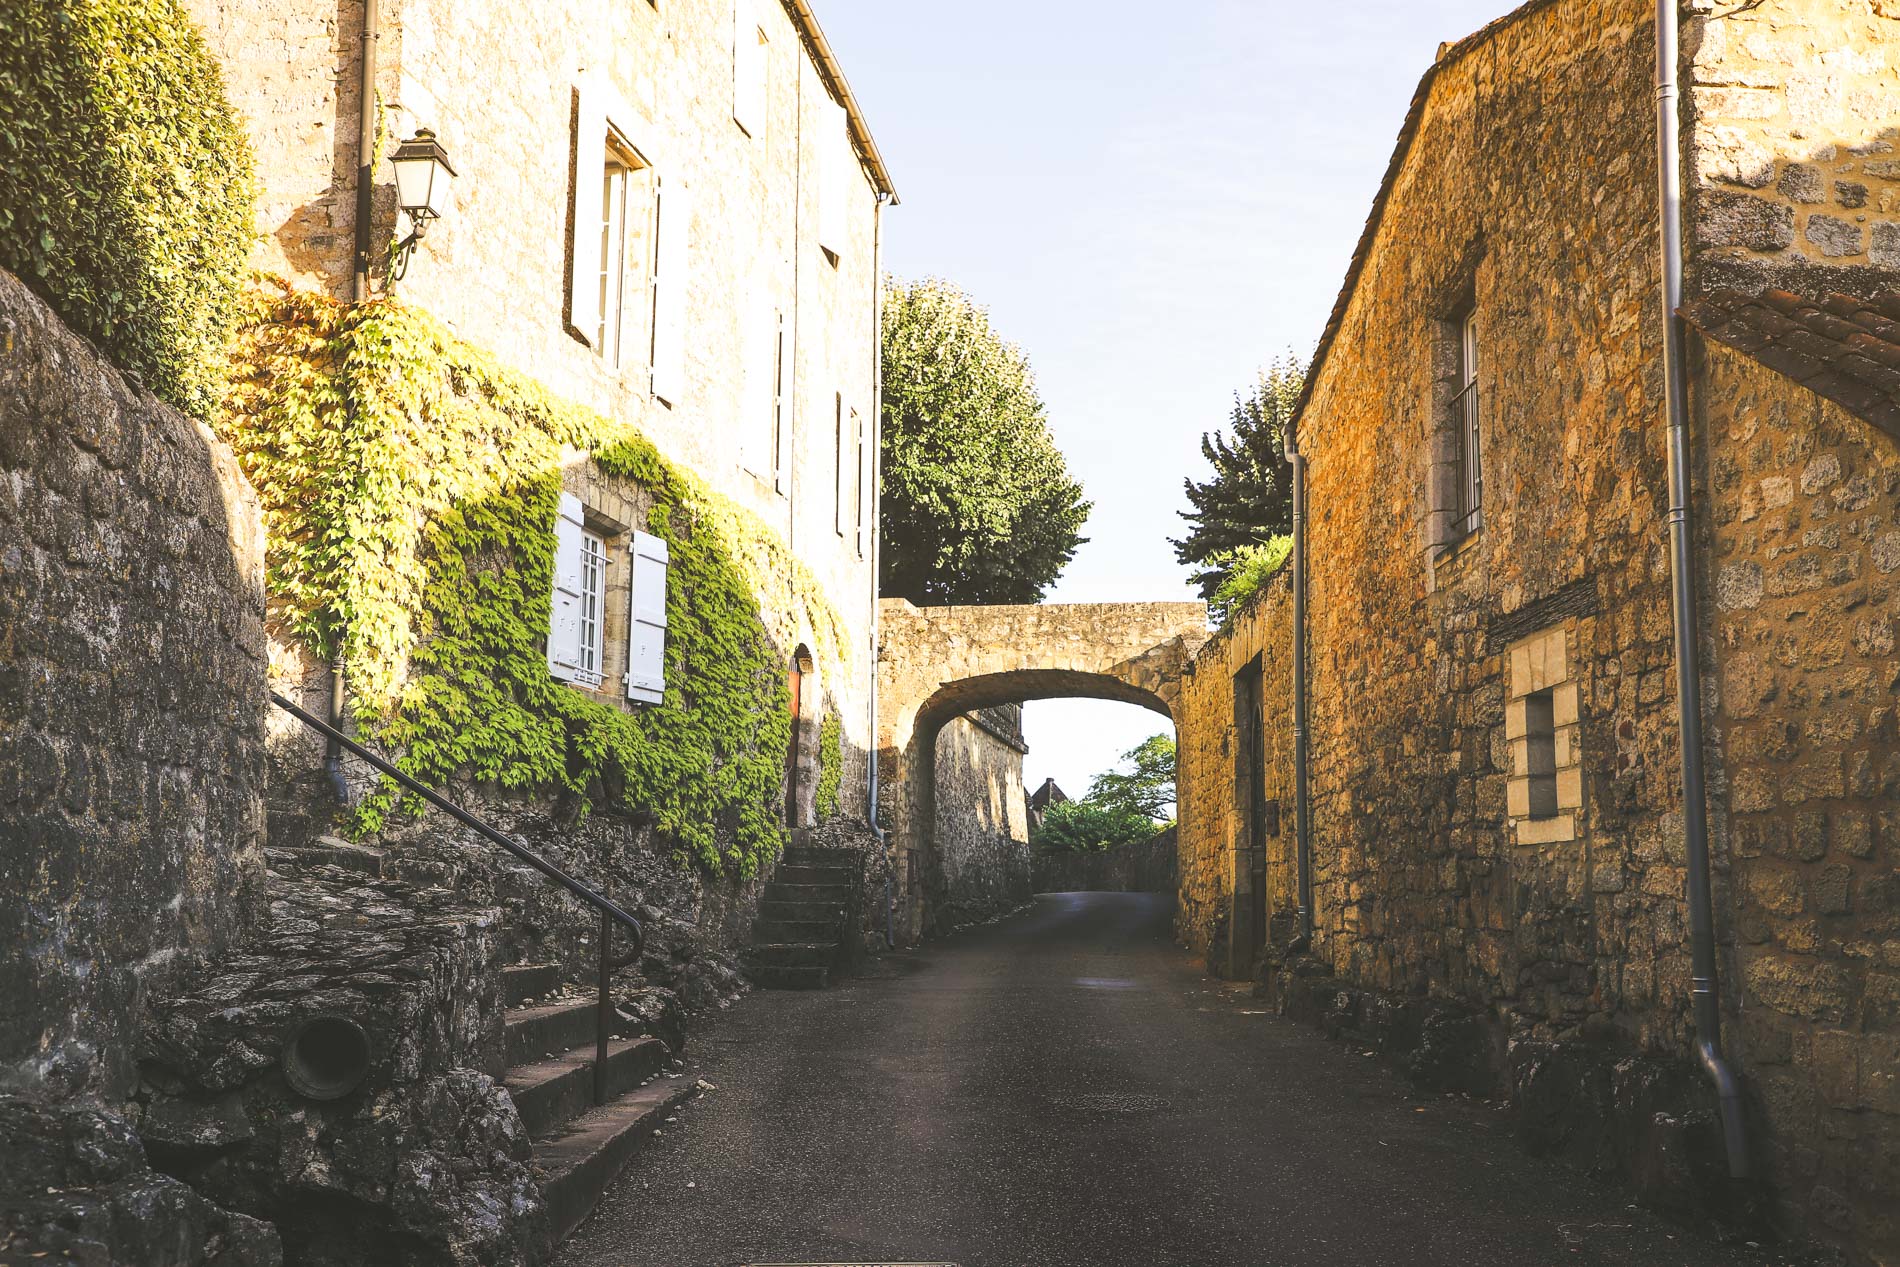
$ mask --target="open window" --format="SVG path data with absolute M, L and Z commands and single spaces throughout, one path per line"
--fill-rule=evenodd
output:
M 605 537 L 587 527 L 583 505 L 573 494 L 561 493 L 555 531 L 555 566 L 547 657 L 550 673 L 557 679 L 590 689 L 600 687 L 603 661 L 606 576 L 609 558 Z

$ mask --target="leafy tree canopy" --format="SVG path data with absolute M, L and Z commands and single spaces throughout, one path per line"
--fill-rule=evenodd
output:
M 1102 851 L 1146 840 L 1158 830 L 1155 821 L 1135 811 L 1101 805 L 1084 799 L 1051 805 L 1031 836 L 1032 847 L 1044 850 Z
M 1183 481 L 1191 510 L 1180 512 L 1191 528 L 1186 537 L 1173 540 L 1178 561 L 1198 568 L 1192 579 L 1210 602 L 1243 557 L 1234 552 L 1267 544 L 1271 539 L 1291 532 L 1291 468 L 1285 456 L 1285 436 L 1305 380 L 1305 368 L 1290 354 L 1269 366 L 1250 393 L 1236 396 L 1227 430 L 1202 434 L 1202 450 L 1215 472 L 1206 482 Z
M 1084 542 L 1079 532 L 1091 508 L 1051 437 L 1032 371 L 1022 352 L 992 331 L 986 313 L 954 286 L 934 279 L 909 284 L 887 279 L 882 314 L 883 414 L 882 420 L 881 593 L 921 604 L 1036 602 Z
M 1164 820 L 1172 816 L 1175 801 L 1176 741 L 1164 734 L 1156 734 L 1122 755 L 1121 762 L 1132 766 L 1132 770 L 1112 769 L 1096 776 L 1084 800 L 1105 807 L 1137 813 L 1150 820 Z

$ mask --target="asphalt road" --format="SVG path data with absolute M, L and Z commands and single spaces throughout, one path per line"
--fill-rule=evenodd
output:
M 1264 1011 L 1242 989 L 1207 980 L 1171 941 L 1167 899 L 1144 895 L 1069 894 L 1041 896 L 1029 912 L 875 964 L 866 976 L 823 993 L 754 993 L 694 1036 L 690 1074 L 714 1084 L 643 1152 L 561 1254 L 563 1267 L 715 1267 L 752 1262 L 953 1262 L 966 1267 L 1369 1267 L 1380 1264 L 1623 1264 L 1738 1267 L 1781 1260 L 1673 1225 L 1518 1149 L 1492 1109 L 1456 1098 L 1421 1097 L 1375 1061 Z

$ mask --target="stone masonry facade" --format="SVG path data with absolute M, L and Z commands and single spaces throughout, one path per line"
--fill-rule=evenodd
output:
M 1280 1005 L 1390 1052 L 1425 1083 L 1501 1095 L 1528 1143 L 1636 1184 L 1652 1202 L 1707 1203 L 1722 1191 L 1707 1083 L 1690 1067 L 1688 916 L 1666 531 L 1667 489 L 1656 238 L 1651 5 L 1628 0 L 1533 2 L 1442 52 L 1420 87 L 1296 420 L 1309 477 L 1308 626 L 1315 936 L 1309 957 L 1283 951 L 1296 929 L 1290 593 L 1279 579 L 1196 656 L 1175 711 L 1181 753 L 1180 934 L 1219 971 L 1258 978 Z M 1838 349 L 1751 354 L 1771 337 L 1689 340 L 1711 840 L 1726 1047 L 1746 1086 L 1754 1164 L 1786 1220 L 1884 1261 L 1900 1253 L 1900 1104 L 1893 965 L 1900 912 L 1893 571 L 1900 566 L 1900 460 L 1854 350 L 1886 316 L 1828 295 L 1884 296 L 1899 286 L 1900 168 L 1890 170 L 1900 109 L 1900 12 L 1868 0 L 1685 5 L 1685 136 L 1690 298 L 1765 294 L 1798 324 L 1837 322 Z M 1481 512 L 1461 534 L 1459 428 L 1465 383 L 1474 383 L 1482 469 Z M 1816 388 L 1826 355 L 1847 371 Z
M 1032 890 L 1027 808 L 1023 785 L 1023 759 L 1028 750 L 1022 734 L 1022 708 L 1018 705 L 1003 705 L 973 712 L 950 721 L 938 736 L 935 757 L 936 802 L 935 857 L 944 896 L 943 923 L 948 926 L 976 922 L 1014 909 L 1028 900 Z

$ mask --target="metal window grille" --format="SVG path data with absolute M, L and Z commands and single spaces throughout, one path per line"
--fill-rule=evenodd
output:
M 1480 422 L 1480 401 L 1477 378 L 1477 348 L 1475 316 L 1468 315 L 1461 324 L 1460 365 L 1461 387 L 1453 402 L 1459 438 L 1460 503 L 1458 507 L 1457 530 L 1460 536 L 1472 533 L 1482 526 L 1483 483 Z
M 583 535 L 581 565 L 581 588 L 579 618 L 579 632 L 578 675 L 588 680 L 590 685 L 599 686 L 601 679 L 602 616 L 604 608 L 605 579 L 607 559 L 603 539 L 588 532 Z

